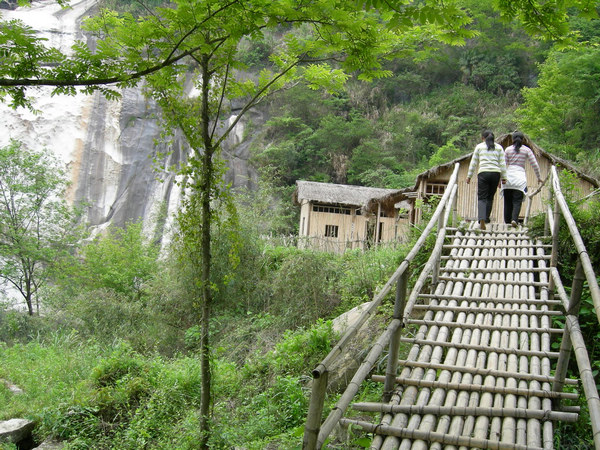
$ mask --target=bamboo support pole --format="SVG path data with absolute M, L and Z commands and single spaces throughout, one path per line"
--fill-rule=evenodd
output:
M 583 387 L 587 402 L 592 428 L 594 443 L 596 449 L 600 449 L 600 401 L 587 350 L 585 341 L 577 317 L 569 314 L 566 318 L 566 325 L 570 333 Z
M 556 358 L 559 356 L 559 352 L 519 350 L 514 348 L 492 347 L 483 345 L 465 344 L 454 344 L 432 340 L 419 339 L 413 338 L 401 338 L 402 342 L 424 345 L 434 346 L 462 348 L 470 350 L 511 354 L 522 356 L 534 356 Z
M 463 372 L 480 375 L 484 377 L 487 376 L 501 377 L 502 378 L 511 377 L 526 380 L 536 380 L 542 382 L 546 382 L 550 383 L 554 381 L 554 377 L 547 375 L 540 375 L 518 372 L 511 372 L 484 368 L 468 367 L 455 365 L 441 364 L 437 364 L 406 360 L 399 360 L 398 363 L 404 366 L 415 367 L 432 368 L 438 370 L 446 370 L 454 372 Z M 576 386 L 580 382 L 576 379 L 565 379 L 565 384 Z
M 417 380 L 398 377 L 395 382 L 404 386 L 411 386 L 433 388 L 443 388 L 447 390 L 453 389 L 454 390 L 476 392 L 487 392 L 505 395 L 511 395 L 527 397 L 534 396 L 547 398 L 566 399 L 577 400 L 579 393 L 548 391 L 506 387 L 479 385 L 481 384 L 451 383 L 443 383 L 425 380 Z M 386 377 L 374 374 L 372 380 L 378 382 L 384 382 Z
M 469 324 L 457 322 L 445 322 L 433 320 L 410 319 L 406 321 L 407 324 L 424 325 L 430 327 L 435 326 L 442 327 L 455 328 L 457 327 L 465 329 L 472 328 L 482 330 L 497 330 L 501 332 L 514 332 L 537 333 L 544 333 L 561 334 L 565 331 L 561 328 L 533 328 L 517 326 L 505 326 L 499 327 L 495 325 L 473 324 Z M 506 311 L 507 314 L 518 314 L 519 310 L 513 310 L 511 311 Z
M 433 441 L 448 445 L 458 445 L 470 448 L 482 448 L 500 450 L 544 450 L 540 447 L 532 447 L 524 445 L 513 444 L 485 439 L 479 439 L 466 436 L 462 436 L 433 432 L 425 432 L 413 429 L 392 427 L 393 426 L 375 425 L 362 421 L 345 419 L 340 423 L 346 426 L 351 425 L 359 426 L 368 432 L 382 434 L 404 438 L 413 439 L 420 439 L 426 441 Z
M 320 429 L 328 378 L 328 372 L 324 372 L 321 376 L 312 380 L 312 389 L 309 406 L 303 441 L 303 448 L 308 449 L 312 449 L 316 448 L 317 440 Z
M 570 360 L 572 344 L 569 332 L 564 334 L 559 351 L 560 355 L 557 362 L 555 374 L 555 379 L 552 387 L 554 391 L 562 391 L 567 373 L 568 367 Z M 578 258 L 572 284 L 571 294 L 567 314 L 578 316 L 580 307 L 581 297 L 585 276 L 581 262 L 581 259 Z M 560 403 L 556 401 L 555 405 L 556 409 L 560 408 Z
M 449 415 L 464 416 L 510 417 L 523 418 L 532 418 L 542 420 L 573 422 L 578 421 L 578 414 L 569 412 L 546 410 L 539 410 L 520 408 L 484 407 L 431 406 L 401 405 L 391 405 L 379 403 L 362 402 L 353 404 L 352 408 L 358 411 L 369 412 L 417 414 Z
M 373 346 L 367 356 L 354 375 L 348 386 L 320 428 L 315 448 L 320 449 L 335 426 L 339 421 L 347 409 L 352 399 L 358 391 L 362 382 L 363 382 L 381 354 L 385 346 L 396 329 L 401 326 L 401 321 L 395 318 Z
M 390 400 L 392 395 L 395 384 L 394 381 L 397 373 L 399 346 L 402 329 L 402 327 L 398 327 L 393 334 L 389 345 L 388 362 L 386 370 L 386 381 L 385 381 L 383 397 L 386 402 Z M 401 320 L 404 314 L 404 310 L 405 306 L 408 283 L 408 271 L 405 271 L 398 281 L 397 283 L 396 294 L 393 318 L 396 319 Z

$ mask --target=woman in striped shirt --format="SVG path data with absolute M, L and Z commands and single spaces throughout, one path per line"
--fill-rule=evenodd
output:
M 505 157 L 507 168 L 507 183 L 503 185 L 502 192 L 504 199 L 504 219 L 505 223 L 509 223 L 515 228 L 518 224 L 518 220 L 524 196 L 527 192 L 527 181 L 525 169 L 526 162 L 529 161 L 535 173 L 539 183 L 542 182 L 538 163 L 535 156 L 530 148 L 522 144 L 524 137 L 523 133 L 516 131 L 512 135 L 513 144 L 506 149 L 505 153 Z
M 486 230 L 486 225 L 490 220 L 490 216 L 496 191 L 501 179 L 503 185 L 506 181 L 507 173 L 503 148 L 499 144 L 495 143 L 494 135 L 491 131 L 487 130 L 481 134 L 482 142 L 476 146 L 472 156 L 467 175 L 466 182 L 468 185 L 475 169 L 478 165 L 478 173 L 477 177 L 478 187 L 478 218 L 481 230 Z

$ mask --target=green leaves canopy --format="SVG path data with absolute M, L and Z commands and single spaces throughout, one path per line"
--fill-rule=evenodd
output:
M 0 149 L 0 279 L 19 291 L 25 300 L 30 314 L 34 312 L 35 295 L 46 280 L 48 266 L 55 263 L 74 241 L 76 227 L 73 226 L 74 215 L 62 199 L 66 184 L 64 171 L 47 153 L 36 153 L 22 147 L 19 142 L 13 141 L 7 146 Z
M 382 67 L 381 60 L 409 54 L 436 41 L 459 44 L 474 33 L 468 29 L 471 19 L 463 2 L 455 0 L 440 2 L 361 0 L 314 0 L 307 2 L 295 0 L 257 0 L 250 2 L 238 0 L 174 0 L 165 8 L 147 9 L 148 13 L 137 18 L 128 13 L 122 15 L 105 10 L 97 17 L 86 22 L 86 29 L 100 36 L 94 52 L 84 42 L 77 42 L 72 49 L 72 56 L 68 56 L 61 50 L 47 47 L 44 41 L 36 38 L 34 30 L 17 21 L 2 22 L 0 28 L 0 96 L 9 97 L 13 106 L 27 106 L 27 86 L 48 85 L 55 86 L 54 93 L 72 94 L 78 85 L 88 92 L 100 90 L 109 97 L 118 94 L 106 86 L 131 86 L 150 74 L 160 72 L 171 81 L 182 74 L 190 62 L 202 55 L 221 56 L 221 67 L 215 66 L 215 71 L 224 71 L 236 66 L 235 52 L 242 38 L 259 36 L 264 29 L 278 29 L 284 36 L 284 43 L 271 58 L 272 73 L 266 73 L 253 82 L 230 83 L 227 94 L 240 96 L 264 87 L 273 80 L 273 73 L 286 73 L 277 80 L 282 83 L 288 78 L 302 75 L 315 87 L 337 88 L 343 82 L 347 73 L 360 70 L 360 78 L 370 79 L 390 75 Z M 569 34 L 564 20 L 568 7 L 588 16 L 594 14 L 592 3 L 581 0 L 559 2 L 501 1 L 496 5 L 507 19 L 519 17 L 530 31 L 558 39 Z M 334 61 L 331 66 L 324 61 Z

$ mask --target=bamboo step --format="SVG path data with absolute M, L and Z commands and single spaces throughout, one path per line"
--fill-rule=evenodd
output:
M 483 377 L 490 376 L 502 378 L 511 378 L 520 379 L 528 381 L 538 381 L 542 383 L 554 383 L 554 377 L 547 375 L 540 375 L 525 373 L 521 373 L 482 368 L 461 366 L 421 361 L 405 360 L 398 360 L 398 365 L 409 367 L 417 367 L 425 369 L 444 370 L 452 372 L 457 372 L 468 373 L 474 375 L 480 375 Z M 570 379 L 565 379 L 565 384 L 572 385 L 578 385 L 579 381 L 576 379 Z
M 533 356 L 553 358 L 558 358 L 560 352 L 551 352 L 527 350 L 523 350 L 511 348 L 493 347 L 486 345 L 463 344 L 443 341 L 439 341 L 423 339 L 401 337 L 400 341 L 403 342 L 423 346 L 428 345 L 432 346 L 449 347 L 454 347 L 458 349 L 474 350 L 489 353 L 496 353 L 513 354 L 519 356 Z
M 464 436 L 460 436 L 430 431 L 422 431 L 411 428 L 400 428 L 387 425 L 376 425 L 363 421 L 348 419 L 341 419 L 340 422 L 343 426 L 355 425 L 360 427 L 367 432 L 404 438 L 413 439 L 417 439 L 432 442 L 436 442 L 447 445 L 462 446 L 473 448 L 484 448 L 504 450 L 544 450 L 540 447 L 515 444 Z
M 545 390 L 505 387 L 507 386 L 492 386 L 469 383 L 460 383 L 433 381 L 403 377 L 396 377 L 395 381 L 398 385 L 419 387 L 424 388 L 442 389 L 483 393 L 489 393 L 505 395 L 513 395 L 527 397 L 535 397 L 555 399 L 564 399 L 577 400 L 580 395 L 576 392 L 561 392 Z M 378 375 L 373 375 L 372 380 L 378 382 L 385 382 L 386 376 Z
M 541 333 L 562 334 L 565 330 L 561 328 L 542 328 L 516 327 L 508 327 L 492 325 L 476 324 L 468 324 L 461 322 L 450 322 L 431 320 L 409 319 L 405 321 L 407 324 L 424 325 L 429 327 L 436 326 L 440 327 L 472 329 L 489 330 L 504 332 L 516 332 Z M 518 314 L 518 311 L 510 313 L 506 313 L 511 315 Z
M 497 279 L 497 280 L 482 278 L 463 278 L 444 276 L 438 276 L 438 280 L 444 281 L 465 282 L 494 284 L 511 285 L 522 286 L 545 287 L 549 286 L 547 282 L 524 281 L 514 280 L 505 280 Z
M 514 303 L 519 304 L 541 305 L 554 306 L 561 306 L 564 304 L 559 300 L 544 300 L 535 298 L 533 299 L 500 298 L 482 297 L 468 297 L 448 295 L 430 294 L 419 294 L 418 297 L 424 299 L 449 300 L 476 302 Z
M 443 305 L 426 305 L 421 304 L 413 306 L 413 310 L 447 311 L 459 313 L 463 312 L 468 313 L 478 313 L 505 314 L 534 315 L 542 316 L 546 315 L 561 316 L 564 314 L 559 311 L 546 311 L 540 310 L 518 309 L 492 308 L 478 308 L 475 310 L 471 307 L 463 307 Z
M 553 246 L 550 244 L 521 244 L 517 245 L 512 243 L 510 246 L 511 249 L 532 249 L 532 250 L 540 248 L 550 248 Z M 476 245 L 470 244 L 466 245 L 454 244 L 445 244 L 442 248 L 451 249 L 482 249 L 481 245 Z
M 441 256 L 441 260 L 447 260 L 451 259 L 457 261 L 468 260 L 491 261 L 489 260 L 498 261 L 506 261 L 513 260 L 511 261 L 534 260 L 550 260 L 552 255 L 535 255 L 513 256 L 475 256 L 451 255 L 449 256 Z
M 517 418 L 572 422 L 578 421 L 578 414 L 558 411 L 536 409 L 516 408 L 490 407 L 441 406 L 433 405 L 393 405 L 381 403 L 369 402 L 361 402 L 352 404 L 352 408 L 359 411 L 370 412 L 410 414 L 424 415 L 429 414 L 438 416 L 442 415 L 459 416 L 513 417 Z
M 527 267 L 523 268 L 475 268 L 471 267 L 463 268 L 456 268 L 440 267 L 440 272 L 449 272 L 482 273 L 518 273 L 522 271 L 533 272 L 549 272 L 551 269 L 551 267 L 533 267 L 531 268 Z

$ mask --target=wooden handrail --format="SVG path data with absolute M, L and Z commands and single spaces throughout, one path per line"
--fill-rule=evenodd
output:
M 358 331 L 377 309 L 387 294 L 391 291 L 392 287 L 408 269 L 411 262 L 423 246 L 427 238 L 443 216 L 447 221 L 456 190 L 459 167 L 459 163 L 456 163 L 446 189 L 430 220 L 413 247 L 391 277 L 373 299 L 354 324 L 350 326 L 331 351 L 312 372 L 313 383 L 303 441 L 303 449 L 311 450 L 321 447 L 339 420 L 345 412 L 351 401 L 384 348 L 389 342 L 396 329 L 402 325 L 401 320 L 395 319 L 382 334 L 355 374 L 346 390 L 321 426 L 321 416 L 324 405 L 329 366 L 342 355 L 348 344 Z M 437 232 L 445 234 L 445 221 L 443 228 Z

